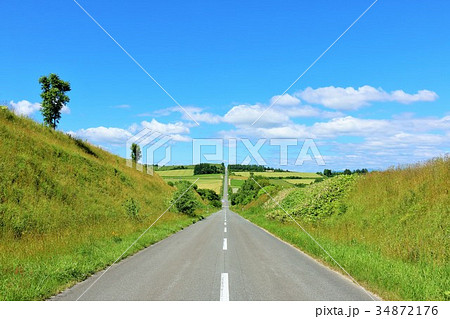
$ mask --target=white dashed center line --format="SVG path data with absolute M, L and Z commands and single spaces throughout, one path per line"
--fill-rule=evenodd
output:
M 224 238 L 223 245 L 223 250 L 227 250 L 227 238 Z
M 229 290 L 228 277 L 228 273 L 223 273 L 221 274 L 221 278 L 220 297 L 220 301 L 229 301 Z
M 227 233 L 227 227 L 224 227 L 224 232 Z

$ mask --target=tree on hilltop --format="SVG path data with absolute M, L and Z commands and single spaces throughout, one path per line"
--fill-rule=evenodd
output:
M 70 83 L 65 81 L 61 80 L 57 74 L 52 73 L 48 76 L 42 76 L 38 79 L 41 86 L 42 93 L 40 95 L 42 99 L 41 107 L 41 112 L 44 119 L 44 123 L 54 129 L 56 129 L 57 126 L 61 117 L 61 109 L 71 100 L 65 93 L 71 90 Z

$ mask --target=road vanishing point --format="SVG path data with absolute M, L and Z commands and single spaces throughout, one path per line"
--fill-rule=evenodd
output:
M 203 220 L 115 264 L 105 273 L 101 271 L 52 298 L 54 300 L 168 300 L 172 301 L 187 300 L 208 301 L 299 300 L 372 300 L 371 294 L 342 275 L 326 267 L 300 251 L 273 236 L 230 210 L 228 202 L 228 175 L 225 171 L 223 205 L 222 209 Z

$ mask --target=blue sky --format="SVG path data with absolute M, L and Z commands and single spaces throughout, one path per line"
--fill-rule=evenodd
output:
M 2 16 L 0 63 L 0 101 L 8 101 L 16 112 L 40 121 L 38 76 L 54 72 L 71 83 L 70 101 L 58 128 L 76 135 L 122 156 L 126 155 L 125 141 L 144 127 L 162 132 L 172 137 L 172 163 L 188 163 L 192 161 L 192 138 L 248 138 L 254 143 L 261 138 L 296 138 L 301 146 L 289 148 L 288 167 L 297 170 L 317 171 L 324 169 L 313 160 L 297 168 L 294 163 L 304 139 L 313 138 L 328 167 L 335 169 L 368 167 L 377 169 L 424 160 L 449 152 L 450 136 L 450 22 L 447 15 L 450 5 L 447 1 L 394 1 L 380 0 L 253 126 L 253 121 L 336 39 L 374 1 L 99 1 L 81 0 L 77 1 L 201 124 L 196 125 L 73 1 L 3 1 L 0 5 Z M 260 150 L 269 166 L 279 166 L 279 151 L 267 142 Z M 249 154 L 238 141 L 238 162 Z

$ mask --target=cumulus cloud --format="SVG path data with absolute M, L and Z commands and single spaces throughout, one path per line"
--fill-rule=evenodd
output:
M 72 131 L 67 133 L 82 139 L 85 139 L 95 144 L 109 144 L 117 146 L 118 145 L 124 145 L 126 142 L 132 135 L 130 132 L 124 129 L 112 127 L 106 127 L 100 126 L 100 127 L 81 129 L 75 132 Z
M 367 106 L 372 102 L 396 102 L 404 104 L 408 104 L 421 101 L 426 102 L 434 101 L 439 97 L 435 92 L 427 90 L 421 90 L 414 94 L 410 94 L 406 93 L 402 90 L 393 91 L 389 93 L 380 88 L 376 88 L 366 85 L 357 89 L 350 87 L 344 88 L 331 86 L 314 89 L 309 87 L 302 91 L 296 93 L 295 96 L 311 104 L 319 104 L 329 108 L 340 110 L 355 110 L 363 106 Z
M 168 123 L 161 123 L 154 119 L 150 121 L 143 121 L 139 124 L 134 123 L 127 129 L 112 127 L 102 127 L 104 126 L 77 130 L 79 131 L 70 131 L 69 134 L 88 141 L 94 144 L 101 145 L 122 146 L 126 144 L 127 140 L 140 131 L 144 129 L 148 129 L 169 136 L 174 141 L 186 142 L 192 140 L 187 134 L 191 133 L 189 128 L 184 122 Z
M 391 141 L 390 145 L 400 145 L 401 143 L 412 144 L 421 144 L 434 143 L 443 144 L 450 134 L 450 116 L 439 118 L 369 119 L 365 119 L 349 116 L 344 116 L 326 121 L 316 122 L 311 125 L 304 125 L 291 122 L 270 127 L 240 126 L 233 130 L 225 131 L 220 132 L 222 136 L 230 138 L 295 138 L 299 139 L 310 138 L 314 138 L 318 140 L 331 141 L 340 137 L 360 137 L 368 143 L 376 144 L 386 142 Z
M 22 100 L 17 102 L 11 101 L 10 102 L 11 108 L 14 113 L 18 115 L 20 115 L 29 116 L 38 111 L 41 109 L 41 104 L 36 102 L 34 103 L 30 102 L 26 100 Z M 62 115 L 63 114 L 70 114 L 71 111 L 70 108 L 66 105 L 65 104 L 61 110 Z
M 150 121 L 142 121 L 141 124 L 142 127 L 145 128 L 165 134 L 169 135 L 172 134 L 189 134 L 190 130 L 189 127 L 187 127 L 185 123 L 181 122 L 171 123 L 167 123 L 167 124 L 156 121 L 158 120 L 153 119 L 149 122 Z
M 173 106 L 175 107 L 166 108 L 158 110 L 152 113 L 142 113 L 137 116 L 167 116 L 173 113 L 180 113 L 183 120 L 192 121 L 192 119 L 199 123 L 201 122 L 211 124 L 216 124 L 222 122 L 222 117 L 218 115 L 211 113 L 205 112 L 203 108 L 196 107 L 190 106 L 184 106 L 181 108 L 178 106 Z
M 18 115 L 30 116 L 31 115 L 37 111 L 39 111 L 41 107 L 41 103 L 32 103 L 26 100 L 21 100 L 23 101 L 18 101 L 17 103 L 13 101 L 9 101 L 13 112 Z
M 224 115 L 223 120 L 224 122 L 232 124 L 236 126 L 247 126 L 252 124 L 264 111 L 268 107 L 258 104 L 253 105 L 238 105 L 233 107 Z M 277 125 L 288 122 L 289 118 L 287 114 L 278 111 L 274 108 L 269 108 L 265 113 L 257 122 L 258 126 L 270 126 Z
M 332 118 L 342 116 L 342 113 L 338 112 L 330 112 L 321 110 L 308 105 L 287 105 L 289 104 L 280 105 L 276 104 L 269 108 L 270 105 L 254 104 L 256 105 L 247 105 L 243 104 L 232 107 L 223 117 L 222 120 L 227 123 L 232 124 L 238 127 L 250 126 L 263 127 L 275 127 L 292 123 L 292 118 Z M 257 118 L 258 120 L 253 126 L 252 124 Z
M 273 96 L 270 101 L 270 104 L 276 105 L 287 106 L 297 105 L 301 103 L 301 101 L 296 97 L 290 95 L 286 93 L 283 96 L 279 95 Z
M 61 113 L 64 114 L 69 114 L 71 113 L 71 109 L 66 105 L 64 105 L 61 110 Z
M 398 117 L 390 119 L 365 119 L 349 116 L 345 116 L 329 120 L 316 122 L 310 125 L 299 124 L 291 122 L 271 127 L 239 126 L 232 130 L 219 132 L 223 138 L 248 138 L 252 139 L 263 138 L 286 138 L 303 140 L 307 138 L 313 138 L 321 151 L 326 149 L 328 154 L 324 157 L 328 167 L 335 169 L 366 167 L 371 168 L 385 168 L 389 166 L 414 162 L 448 154 L 450 147 L 450 116 L 445 116 L 441 118 L 430 118 Z
M 392 123 L 386 120 L 368 119 L 362 119 L 349 116 L 336 118 L 326 122 L 316 122 L 310 129 L 313 134 L 318 137 L 325 138 L 341 136 L 367 136 L 372 134 L 376 134 L 381 132 L 386 133 L 392 129 Z

